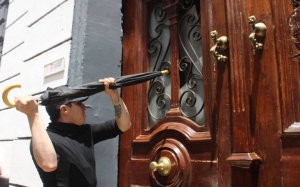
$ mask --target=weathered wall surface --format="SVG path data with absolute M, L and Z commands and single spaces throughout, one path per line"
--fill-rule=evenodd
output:
M 121 38 L 122 34 L 121 23 L 122 18 L 121 11 L 121 0 L 91 0 L 87 2 L 75 1 L 75 8 L 73 30 L 73 42 L 71 52 L 71 60 L 69 74 L 69 85 L 77 85 L 77 82 L 87 83 L 96 81 L 100 78 L 111 77 L 117 77 L 121 75 L 121 67 L 122 49 Z M 95 150 L 98 184 L 98 186 L 105 187 L 112 187 L 117 186 L 118 158 L 118 143 L 119 137 L 96 144 Z M 89 123 L 99 123 L 114 117 L 114 111 L 112 105 L 108 96 L 102 92 L 93 96 L 91 96 L 85 104 L 90 107 L 86 110 L 89 119 L 86 121 Z M 78 77 L 71 76 L 79 72 L 83 75 Z M 77 51 L 84 52 L 79 54 L 75 52 Z M 86 26 L 86 30 L 82 28 Z M 85 46 L 81 46 L 83 42 Z

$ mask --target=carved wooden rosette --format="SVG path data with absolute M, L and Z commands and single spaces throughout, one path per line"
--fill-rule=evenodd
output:
M 155 172 L 150 172 L 150 178 L 152 186 L 159 186 L 163 187 L 168 186 L 187 186 L 189 180 L 191 168 L 189 155 L 182 143 L 174 139 L 170 138 L 164 140 L 162 140 L 155 146 L 150 154 L 150 159 L 154 161 L 158 161 L 161 157 L 166 157 L 170 159 L 171 163 L 171 170 L 169 175 L 167 176 L 161 176 L 159 173 Z

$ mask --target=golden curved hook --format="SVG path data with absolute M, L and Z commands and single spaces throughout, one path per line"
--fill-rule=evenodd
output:
M 2 94 L 2 99 L 5 104 L 10 107 L 15 107 L 15 103 L 10 101 L 9 101 L 8 97 L 8 93 L 13 89 L 16 88 L 21 88 L 21 84 L 17 83 L 13 84 L 12 84 L 4 88 L 4 90 Z

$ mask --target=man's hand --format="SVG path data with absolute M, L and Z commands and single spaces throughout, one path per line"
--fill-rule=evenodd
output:
M 35 99 L 31 96 L 22 96 L 20 97 L 15 97 L 14 102 L 15 100 L 15 106 L 17 110 L 27 115 L 29 115 L 33 114 L 38 113 L 38 104 Z
M 117 99 L 119 97 L 118 90 L 116 89 L 111 89 L 110 90 L 109 85 L 113 85 L 117 83 L 116 82 L 114 78 L 110 77 L 109 78 L 99 79 L 99 82 L 102 82 L 104 84 L 105 88 L 105 93 L 110 96 L 111 99 Z

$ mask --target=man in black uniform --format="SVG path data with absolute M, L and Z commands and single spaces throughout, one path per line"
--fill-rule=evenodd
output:
M 85 124 L 85 106 L 82 102 L 89 97 L 83 97 L 65 101 L 60 103 L 45 107 L 51 119 L 51 122 L 46 130 L 41 115 L 38 110 L 38 104 L 32 96 L 15 97 L 16 109 L 26 114 L 28 119 L 32 136 L 31 144 L 30 148 L 33 159 L 45 187 L 56 187 L 67 186 L 74 187 L 78 186 L 83 187 L 94 187 L 97 185 L 95 168 L 94 145 L 100 141 L 115 137 L 130 128 L 131 124 L 129 115 L 126 106 L 120 97 L 117 89 L 109 89 L 109 84 L 115 84 L 115 78 L 105 78 L 98 81 L 103 82 L 105 86 L 105 92 L 110 98 L 115 110 L 115 119 L 107 121 L 102 124 L 94 125 Z M 58 89 L 63 89 L 63 87 L 59 87 Z

